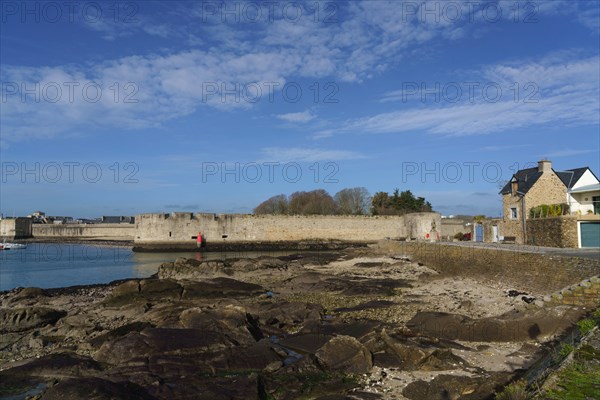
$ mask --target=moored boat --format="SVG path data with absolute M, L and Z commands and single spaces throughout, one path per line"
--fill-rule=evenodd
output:
M 28 246 L 26 244 L 12 243 L 1 243 L 0 246 L 0 250 L 11 250 L 24 249 Z

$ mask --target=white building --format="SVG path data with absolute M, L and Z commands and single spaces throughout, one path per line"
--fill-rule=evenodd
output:
M 589 168 L 585 167 L 571 170 L 557 172 L 557 174 L 565 184 L 567 188 L 567 204 L 569 204 L 570 213 L 577 215 L 600 215 L 600 181 Z

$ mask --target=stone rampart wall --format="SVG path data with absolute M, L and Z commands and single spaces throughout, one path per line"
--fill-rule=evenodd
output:
M 206 238 L 207 244 L 262 242 L 293 242 L 311 240 L 338 240 L 350 242 L 375 242 L 384 238 L 405 238 L 419 240 L 438 240 L 441 227 L 441 215 L 436 213 L 418 213 L 401 216 L 284 216 L 268 215 L 212 214 L 174 213 L 170 214 L 143 214 L 136 216 L 136 228 L 135 243 L 136 247 L 151 246 L 166 246 L 195 245 L 199 231 Z
M 58 225 L 44 224 L 33 224 L 33 237 L 43 239 L 79 239 L 84 240 L 88 239 L 103 240 L 115 240 L 132 241 L 135 236 L 135 224 L 62 224 Z

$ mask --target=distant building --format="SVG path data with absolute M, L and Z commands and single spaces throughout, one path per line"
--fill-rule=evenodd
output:
M 101 223 L 101 219 L 99 218 L 92 219 L 86 218 L 79 218 L 74 221 L 78 224 L 96 224 Z
M 58 225 L 63 224 L 70 224 L 74 223 L 74 221 L 73 217 L 63 216 L 47 216 L 46 219 L 47 223 Z
M 32 223 L 46 223 L 46 216 L 44 212 L 40 211 L 36 211 L 31 214 L 27 216 L 32 219 Z
M 129 216 L 102 216 L 100 222 L 103 223 L 126 223 L 133 224 L 135 221 L 135 217 Z

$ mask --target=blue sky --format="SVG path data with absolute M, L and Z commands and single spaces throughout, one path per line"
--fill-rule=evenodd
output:
M 594 1 L 488 2 L 430 1 L 300 2 L 174 2 L 1 2 L 0 69 L 1 91 L 0 140 L 2 171 L 0 210 L 6 215 L 25 215 L 40 209 L 50 214 L 80 217 L 176 211 L 221 212 L 249 212 L 261 201 L 276 194 L 323 188 L 333 194 L 345 187 L 365 186 L 371 193 L 399 188 L 426 197 L 441 214 L 500 214 L 499 182 L 544 157 L 551 159 L 556 170 L 587 166 L 600 173 L 600 2 Z

